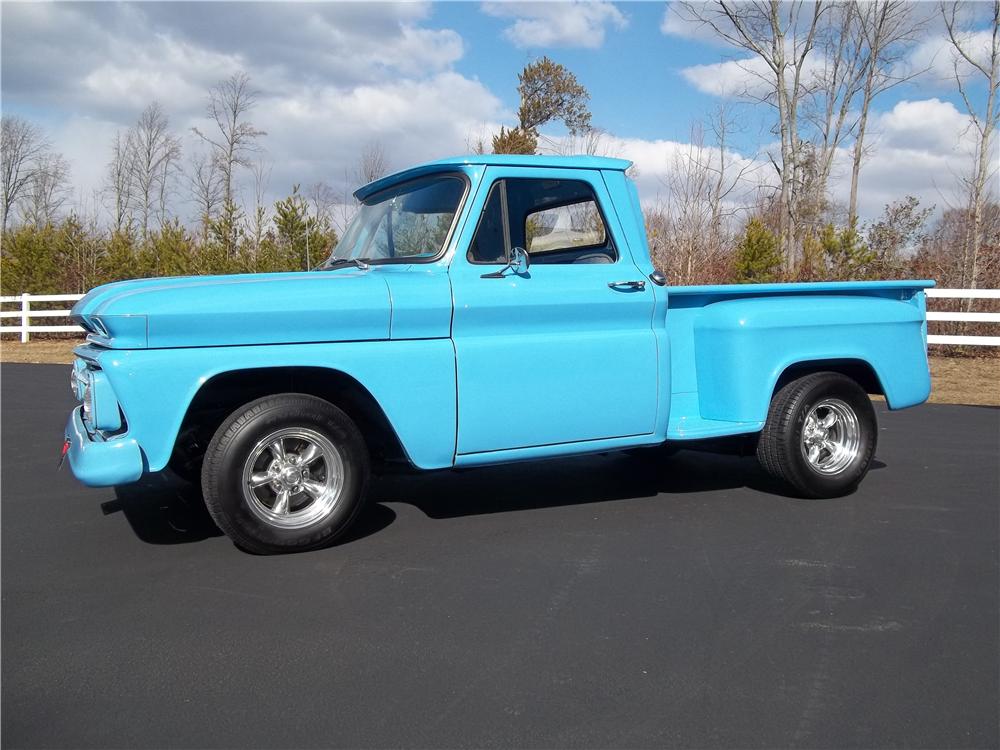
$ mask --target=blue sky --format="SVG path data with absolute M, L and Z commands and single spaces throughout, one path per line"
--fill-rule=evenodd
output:
M 444 2 L 433 5 L 433 22 L 457 30 L 466 42 L 465 54 L 455 67 L 466 75 L 477 76 L 511 108 L 517 108 L 516 75 L 526 63 L 544 54 L 567 66 L 590 91 L 594 125 L 620 136 L 629 138 L 682 140 L 688 137 L 691 124 L 715 107 L 719 98 L 702 92 L 683 77 L 684 68 L 743 57 L 736 51 L 710 41 L 666 34 L 660 29 L 670 6 L 657 2 L 632 2 L 616 4 L 627 23 L 621 28 L 608 25 L 603 43 L 598 50 L 563 46 L 518 47 L 503 35 L 512 20 L 484 13 L 476 3 Z M 900 101 L 932 95 L 961 107 L 962 103 L 955 85 L 949 80 L 936 81 L 925 76 L 912 83 L 893 88 L 878 99 L 879 109 L 887 110 Z M 748 148 L 760 137 L 760 128 L 748 128 L 739 137 Z M 770 115 L 761 106 L 755 114 L 767 119 Z M 942 50 L 940 63 L 949 58 Z M 982 21 L 970 26 L 982 28 Z
M 622 136 L 642 138 L 681 138 L 686 136 L 692 116 L 711 105 L 711 97 L 703 95 L 682 80 L 680 70 L 685 66 L 718 60 L 718 50 L 704 44 L 681 39 L 668 39 L 659 29 L 665 10 L 661 3 L 631 3 L 620 6 L 628 21 L 626 28 L 609 30 L 601 49 L 547 48 L 518 48 L 502 35 L 510 20 L 483 14 L 475 4 L 452 2 L 435 5 L 434 19 L 459 31 L 467 42 L 466 54 L 457 66 L 464 74 L 478 76 L 512 108 L 517 106 L 517 73 L 534 58 L 546 54 L 568 67 L 589 90 L 595 125 Z
M 719 84 L 743 73 L 731 61 L 746 57 L 676 18 L 665 3 L 560 2 L 556 3 L 185 3 L 16 3 L 2 2 L 2 103 L 4 114 L 20 113 L 44 125 L 54 145 L 70 160 L 77 201 L 100 208 L 100 190 L 114 132 L 128 127 L 153 99 L 165 108 L 189 158 L 201 147 L 190 128 L 204 126 L 205 97 L 211 84 L 240 69 L 248 72 L 260 95 L 252 120 L 265 131 L 260 159 L 268 176 L 265 192 L 270 200 L 288 194 L 293 184 L 326 182 L 341 192 L 349 186 L 359 151 L 375 141 L 383 146 L 391 169 L 465 151 L 468 143 L 514 121 L 518 70 L 543 54 L 567 66 L 590 91 L 594 124 L 608 132 L 607 152 L 636 161 L 641 196 L 648 203 L 664 197 L 678 154 L 689 148 L 690 127 L 720 103 Z M 872 152 L 862 180 L 862 215 L 876 216 L 886 202 L 910 193 L 940 207 L 955 199 L 955 186 L 967 165 L 968 121 L 950 73 L 951 57 L 934 4 L 913 5 L 928 21 L 905 61 L 926 73 L 879 98 L 872 117 Z M 734 104 L 740 126 L 732 144 L 737 160 L 766 167 L 772 112 L 765 104 Z M 984 19 L 974 12 L 962 22 L 972 43 L 985 40 Z M 842 168 L 831 186 L 836 201 L 843 197 L 845 186 Z M 243 195 L 249 201 L 251 175 L 241 175 Z M 557 140 L 561 130 L 555 125 L 545 132 Z M 177 187 L 179 211 L 183 211 L 183 191 Z M 973 88 L 974 100 L 982 100 L 982 87 Z

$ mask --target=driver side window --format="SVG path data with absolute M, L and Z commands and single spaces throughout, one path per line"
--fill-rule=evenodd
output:
M 497 181 L 492 186 L 467 255 L 469 262 L 476 264 L 502 264 L 507 261 L 508 251 L 514 247 L 525 248 L 530 255 L 532 263 L 555 264 L 614 263 L 617 259 L 617 253 L 608 231 L 594 191 L 587 182 L 580 180 L 564 180 L 511 178 Z

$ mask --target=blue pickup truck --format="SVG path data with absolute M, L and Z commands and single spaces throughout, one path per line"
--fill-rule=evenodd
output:
M 119 485 L 167 468 L 200 481 L 208 510 L 221 529 L 248 551 L 269 553 L 321 547 L 346 531 L 362 507 L 372 465 L 395 460 L 425 471 L 653 446 L 739 435 L 754 446 L 763 469 L 804 498 L 830 498 L 852 492 L 868 471 L 876 448 L 877 425 L 869 394 L 883 394 L 891 410 L 920 404 L 930 395 L 924 290 L 932 281 L 909 281 L 671 287 L 651 263 L 637 190 L 626 174 L 628 161 L 604 158 L 484 155 L 449 159 L 413 167 L 358 189 L 359 211 L 326 262 L 311 272 L 135 280 L 95 288 L 75 306 L 72 318 L 88 331 L 88 344 L 77 348 L 71 381 L 79 402 L 67 425 L 67 450 L 73 473 L 88 486 Z

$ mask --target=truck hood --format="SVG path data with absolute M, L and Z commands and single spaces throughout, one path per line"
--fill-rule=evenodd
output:
M 386 282 L 378 275 L 352 268 L 335 271 L 162 278 L 119 282 L 97 287 L 80 300 L 72 310 L 72 319 L 87 330 L 96 343 L 113 348 L 132 349 L 370 340 L 389 339 L 391 307 L 390 297 Z

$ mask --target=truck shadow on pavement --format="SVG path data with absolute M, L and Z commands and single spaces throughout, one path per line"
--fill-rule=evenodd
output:
M 787 498 L 786 489 L 761 471 L 752 457 L 687 451 L 668 457 L 661 451 L 654 449 L 629 453 L 614 453 L 468 469 L 429 472 L 397 471 L 373 478 L 368 504 L 350 531 L 336 545 L 348 544 L 381 531 L 395 521 L 396 514 L 386 503 L 407 503 L 434 519 L 638 499 L 666 495 L 714 492 L 742 488 Z M 165 473 L 115 489 L 116 499 L 101 506 L 106 516 L 121 511 L 137 537 L 146 543 L 162 545 L 192 543 L 223 535 L 206 511 L 199 487 Z M 874 461 L 873 471 L 884 466 L 881 462 Z
M 745 487 L 783 496 L 786 489 L 763 473 L 753 458 L 686 451 L 668 457 L 655 449 L 631 453 L 618 452 L 535 462 L 382 477 L 373 489 L 373 497 L 379 501 L 409 503 L 433 519 L 645 498 L 665 495 L 721 491 Z

